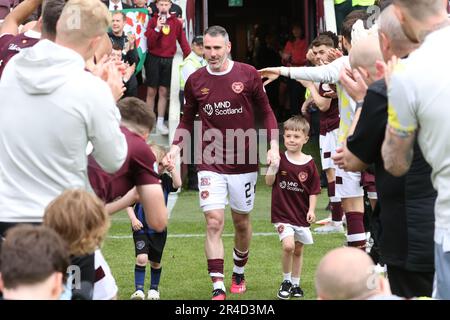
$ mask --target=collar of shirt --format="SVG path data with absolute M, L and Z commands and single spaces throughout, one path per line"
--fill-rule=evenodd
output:
M 120 0 L 117 4 L 112 2 L 111 0 L 109 3 L 109 10 L 115 11 L 118 10 L 123 10 L 122 2 Z

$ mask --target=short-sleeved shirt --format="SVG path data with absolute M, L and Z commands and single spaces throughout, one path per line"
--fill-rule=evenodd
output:
M 309 227 L 310 225 L 307 221 L 306 217 L 309 209 L 309 196 L 320 194 L 321 190 L 319 173 L 311 156 L 305 163 L 300 163 L 288 158 L 287 153 L 280 153 L 280 166 L 274 183 L 272 189 L 271 223 L 287 223 L 295 226 L 304 227 Z
M 339 116 L 339 103 L 337 98 L 331 99 L 330 108 L 324 112 L 320 111 L 320 135 L 325 135 L 329 132 L 331 132 L 339 128 L 340 117 Z M 319 93 L 323 98 L 325 93 L 333 91 L 329 84 L 324 83 L 320 83 L 319 88 Z
M 187 132 L 194 132 L 194 120 L 197 113 L 200 117 L 201 129 L 201 135 L 191 134 L 193 140 L 197 137 L 201 139 L 202 147 L 201 152 L 196 151 L 197 155 L 202 157 L 195 159 L 199 171 L 212 171 L 217 173 L 230 174 L 250 173 L 258 170 L 257 144 L 254 138 L 258 135 L 255 126 L 255 116 L 260 115 L 263 119 L 265 127 L 268 131 L 269 137 L 278 130 L 278 126 L 262 84 L 261 79 L 255 68 L 246 64 L 229 61 L 229 67 L 227 71 L 219 73 L 214 73 L 207 67 L 200 68 L 190 76 L 186 83 L 184 92 L 185 98 L 184 114 L 175 134 L 174 144 L 179 144 Z
M 0 78 L 6 65 L 11 58 L 25 48 L 30 47 L 36 44 L 40 39 L 40 34 L 30 30 L 30 31 L 16 35 L 6 34 L 0 36 Z
M 96 195 L 107 203 L 111 202 L 124 195 L 135 186 L 154 184 L 160 184 L 160 180 L 158 175 L 154 170 L 156 159 L 146 142 L 143 138 L 124 127 L 120 127 L 126 139 L 128 147 L 128 153 L 124 165 L 114 174 L 109 174 L 101 169 L 101 168 L 92 156 L 89 156 L 88 163 L 88 170 L 89 180 Z
M 418 129 L 418 141 L 426 160 L 431 166 L 433 170 L 432 175 L 433 184 L 438 193 L 435 210 L 436 228 L 450 229 L 450 190 L 449 186 L 450 176 L 450 112 L 449 108 L 450 94 L 450 78 L 448 72 L 450 68 L 450 59 L 434 59 L 437 52 L 450 52 L 450 27 L 445 27 L 428 35 L 419 49 L 413 52 L 408 58 L 398 64 L 391 78 L 389 89 L 388 124 L 400 134 L 406 133 L 410 134 Z
M 381 147 L 384 140 L 387 121 L 387 90 L 384 80 L 380 80 L 369 86 L 359 120 L 353 135 L 347 138 L 347 148 L 362 161 L 368 164 L 375 163 L 375 173 L 378 196 L 381 212 L 380 216 L 382 232 L 380 238 L 380 249 L 383 263 L 418 272 L 429 272 L 433 270 L 434 260 L 433 252 L 434 208 L 436 193 L 431 183 L 431 167 L 427 164 L 417 143 L 414 147 L 414 156 L 411 167 L 407 174 L 401 177 L 394 177 L 385 170 L 381 152 Z
M 177 18 L 181 18 L 182 16 L 182 10 L 180 6 L 174 3 L 172 3 L 170 10 L 169 8 L 169 12 L 171 15 L 175 15 Z M 154 15 L 159 13 L 159 11 L 157 7 L 155 2 L 151 2 L 149 6 L 151 8 L 152 12 L 151 16 L 153 17 Z

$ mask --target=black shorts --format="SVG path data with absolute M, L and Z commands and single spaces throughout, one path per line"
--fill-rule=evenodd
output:
M 172 64 L 173 58 L 164 58 L 151 55 L 152 54 L 147 54 L 145 65 L 146 82 L 146 86 L 155 88 L 161 86 L 166 87 L 170 87 L 171 82 Z
M 154 233 L 150 234 L 146 233 L 144 234 L 140 234 L 134 233 L 133 238 L 135 245 L 135 253 L 137 257 L 140 254 L 147 254 L 150 261 L 160 263 L 165 245 L 167 237 L 167 229 L 160 233 Z

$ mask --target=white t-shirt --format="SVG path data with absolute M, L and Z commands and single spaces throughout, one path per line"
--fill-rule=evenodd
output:
M 450 84 L 450 59 L 437 59 L 436 54 L 450 52 L 450 27 L 446 27 L 428 35 L 421 47 L 411 54 L 408 59 L 400 62 L 397 66 L 391 78 L 388 90 L 389 103 L 388 108 L 389 117 L 388 121 L 389 125 L 400 133 L 411 133 L 418 130 L 418 141 L 425 158 L 432 168 L 432 179 L 434 188 L 438 191 L 438 195 L 435 208 L 436 228 L 450 230 Z M 442 242 L 437 238 L 435 234 L 435 241 Z

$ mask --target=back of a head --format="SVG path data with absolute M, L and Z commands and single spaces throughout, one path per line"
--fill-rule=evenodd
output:
M 101 244 L 106 234 L 110 224 L 109 217 L 105 209 L 104 204 L 96 195 L 80 189 L 74 190 L 66 190 L 58 197 L 51 202 L 46 208 L 44 218 L 44 225 L 53 229 L 66 240 L 69 248 L 70 254 L 75 256 L 79 256 L 93 253 L 97 247 Z
M 382 11 L 379 17 L 378 21 L 379 31 L 383 33 L 389 40 L 392 52 L 398 57 L 402 57 L 408 54 L 420 45 L 411 41 L 410 41 L 403 31 L 402 27 L 395 13 L 395 9 L 393 5 L 389 5 Z
M 330 32 L 325 32 L 327 33 L 322 33 L 314 39 L 311 43 L 311 47 L 318 47 L 322 45 L 324 45 L 331 48 L 337 48 L 339 43 L 339 39 L 338 38 L 334 33 Z
M 4 288 L 12 290 L 24 286 L 34 286 L 46 280 L 54 273 L 61 273 L 65 276 L 67 268 L 70 264 L 69 253 L 65 241 L 53 230 L 44 226 L 20 225 L 9 229 L 5 239 L 2 243 L 2 248 L 0 252 L 0 269 Z
M 365 252 L 360 249 L 349 247 L 344 247 L 335 249 L 327 253 L 321 260 L 317 268 L 315 278 L 315 283 L 317 295 L 319 299 L 328 300 L 339 300 L 362 299 L 366 298 L 371 295 L 374 289 L 372 281 L 374 273 L 374 265 L 371 259 Z
M 64 7 L 68 0 L 44 0 L 42 7 L 42 12 L 41 16 L 42 20 L 42 37 L 53 41 L 56 37 L 56 33 L 57 23 L 60 17 Z
M 392 2 L 396 5 L 400 6 L 408 11 L 411 16 L 415 19 L 419 21 L 425 21 L 429 18 L 440 14 L 445 12 L 447 3 L 442 0 L 395 0 Z
M 155 116 L 154 112 L 150 109 L 146 103 L 140 99 L 133 97 L 128 97 L 121 100 L 117 103 L 117 106 L 121 115 L 121 121 L 126 127 L 135 131 L 140 134 L 146 134 L 148 129 L 149 133 L 153 128 L 155 121 Z
M 69 0 L 63 10 L 57 25 L 57 35 L 58 39 L 63 39 L 66 43 L 75 44 L 83 43 L 96 37 L 102 36 L 104 34 L 111 23 L 111 15 L 109 12 L 107 7 L 99 0 Z
M 375 76 L 376 70 L 376 62 L 379 60 L 383 61 L 383 56 L 379 44 L 378 34 L 370 34 L 354 43 L 352 46 L 352 49 L 350 53 L 350 64 L 352 69 L 363 68 L 367 70 L 373 76 Z

